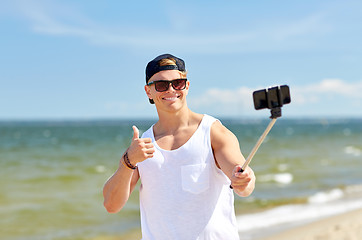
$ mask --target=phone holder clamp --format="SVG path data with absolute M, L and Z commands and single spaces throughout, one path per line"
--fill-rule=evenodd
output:
M 276 107 L 274 108 L 273 108 L 269 111 L 271 111 L 271 115 L 270 117 L 271 119 L 275 119 L 282 116 L 282 114 L 281 107 Z

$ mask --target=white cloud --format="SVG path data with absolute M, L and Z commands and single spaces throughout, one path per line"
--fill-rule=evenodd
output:
M 234 27 L 235 30 L 226 32 L 221 29 L 216 29 L 212 33 L 203 31 L 202 29 L 195 29 L 195 25 L 191 23 L 185 23 L 189 24 L 188 28 L 184 27 L 186 30 L 179 32 L 177 23 L 173 29 L 167 29 L 167 32 L 163 31 L 156 27 L 146 30 L 140 26 L 123 25 L 111 28 L 95 22 L 80 12 L 70 6 L 61 5 L 53 2 L 35 2 L 23 1 L 17 0 L 12 7 L 22 14 L 35 32 L 43 34 L 75 37 L 79 37 L 90 43 L 100 45 L 120 47 L 147 48 L 167 48 L 172 50 L 176 45 L 178 49 L 182 48 L 184 51 L 201 52 L 224 52 L 273 51 L 290 47 L 310 46 L 310 43 L 305 42 L 305 37 L 302 41 L 299 37 L 306 36 L 311 39 L 316 35 L 325 34 L 329 28 L 326 22 L 323 14 L 313 14 L 287 23 L 265 22 L 261 25 L 251 30 L 246 30 L 243 28 Z
M 362 81 L 356 82 L 349 82 L 339 79 L 325 79 L 319 82 L 302 86 L 290 86 L 291 97 L 292 101 L 291 103 L 294 107 L 288 107 L 288 110 L 292 112 L 294 111 L 294 115 L 307 114 L 312 114 L 306 111 L 314 111 L 313 114 L 320 112 L 320 113 L 334 115 L 333 107 L 345 106 L 345 110 L 352 107 L 362 106 Z M 189 104 L 191 108 L 201 112 L 210 112 L 213 114 L 231 116 L 255 115 L 260 114 L 253 109 L 252 92 L 261 88 L 257 87 L 253 89 L 243 87 L 236 89 L 208 89 L 203 93 L 195 97 L 189 98 Z M 312 103 L 313 107 L 309 108 Z
M 252 98 L 252 89 L 245 87 L 241 87 L 237 89 L 218 89 L 214 88 L 206 90 L 204 93 L 200 94 L 195 97 L 189 97 L 188 102 L 191 109 L 198 112 L 207 112 L 210 114 L 219 116 L 223 115 L 230 116 L 239 116 L 244 114 L 245 110 L 248 111 L 253 107 Z
M 60 35 L 90 38 L 94 32 L 95 25 L 91 20 L 85 17 L 70 6 L 58 4 L 56 2 L 42 1 L 34 1 L 14 0 L 11 6 L 7 6 L 14 11 L 16 15 L 26 19 L 28 24 L 30 24 L 30 28 L 35 32 L 50 35 Z
M 225 105 L 230 104 L 235 104 L 240 105 L 244 107 L 249 105 L 250 101 L 251 103 L 250 97 L 252 93 L 252 89 L 251 89 L 244 87 L 240 87 L 242 88 L 234 89 L 218 89 L 214 88 L 206 90 L 206 92 L 197 97 L 191 98 L 192 104 L 194 107 L 198 107 L 210 105 L 211 106 L 215 104 L 221 104 Z
M 298 104 L 302 104 L 313 103 L 320 101 L 324 99 L 328 99 L 330 100 L 334 98 L 336 101 L 342 97 L 349 99 L 357 99 L 358 101 L 362 101 L 362 81 L 356 82 L 347 82 L 343 80 L 339 79 L 325 79 L 318 83 L 301 86 L 296 86 L 291 90 L 293 97 L 292 99 Z
M 301 19 L 298 19 L 294 21 L 281 24 L 279 24 L 276 28 L 272 28 L 270 34 L 275 39 L 281 41 L 285 41 L 291 38 L 297 37 L 308 36 L 311 34 L 316 34 L 318 35 L 327 33 L 332 30 L 331 26 L 325 22 L 325 14 L 316 14 L 308 16 Z

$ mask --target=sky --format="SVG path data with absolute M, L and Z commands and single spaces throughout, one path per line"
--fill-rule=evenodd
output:
M 206 1 L 127 1 L 107 0 L 101 1 L 79 0 L 0 0 L 0 120 L 75 119 L 106 119 L 157 118 L 155 106 L 150 104 L 144 91 L 145 77 L 145 67 L 150 60 L 163 53 L 170 53 L 185 60 L 191 87 L 187 99 L 190 110 L 224 118 L 269 118 L 269 110 L 254 110 L 252 91 L 285 84 L 290 87 L 291 103 L 282 107 L 284 118 L 322 118 L 329 117 L 362 118 L 362 1 L 344 0 L 328 0 L 280 1 L 276 0 L 244 1 L 237 0 L 219 1 L 212 0 Z

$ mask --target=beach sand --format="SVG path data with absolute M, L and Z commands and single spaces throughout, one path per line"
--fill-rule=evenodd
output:
M 262 238 L 257 240 L 362 240 L 362 209 L 357 210 L 346 213 L 340 215 L 336 215 L 326 218 L 310 223 L 290 229 L 284 231 L 271 236 Z
M 362 240 L 362 209 L 354 211 L 321 219 L 310 223 L 285 230 L 267 237 L 260 238 L 256 239 L 249 239 L 252 240 Z M 141 239 L 140 229 L 136 229 L 129 231 L 125 236 L 100 236 L 91 239 L 93 240 L 137 240 Z

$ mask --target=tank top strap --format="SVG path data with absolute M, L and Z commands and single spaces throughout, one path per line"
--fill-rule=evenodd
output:
M 217 121 L 221 122 L 219 120 L 213 117 L 206 114 L 205 113 L 202 121 L 202 128 L 206 129 L 210 129 L 212 124 L 216 121 Z

